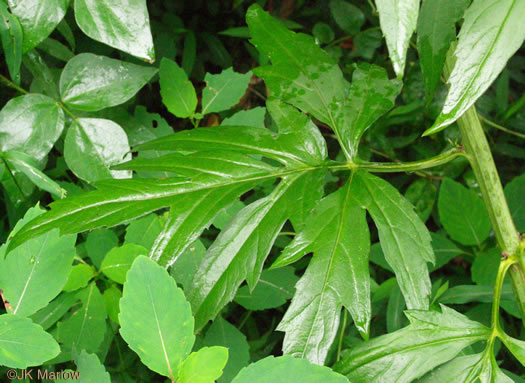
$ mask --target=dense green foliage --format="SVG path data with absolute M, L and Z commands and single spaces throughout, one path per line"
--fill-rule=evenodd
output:
M 525 243 L 519 233 L 525 231 L 525 50 L 525 0 L 389 0 L 272 1 L 54 0 L 0 0 L 0 35 L 3 51 L 0 85 L 0 211 L 0 290 L 4 305 L 0 315 L 0 374 L 8 379 L 28 366 L 47 373 L 47 381 L 65 381 L 64 373 L 79 372 L 81 382 L 261 383 L 316 382 L 521 382 L 525 380 Z

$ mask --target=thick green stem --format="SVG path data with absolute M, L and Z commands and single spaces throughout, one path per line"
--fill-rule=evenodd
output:
M 523 256 L 520 251 L 520 237 L 516 229 L 504 194 L 502 185 L 492 156 L 490 148 L 475 107 L 473 106 L 456 121 L 462 136 L 465 151 L 469 158 L 473 170 L 481 190 L 482 196 L 486 206 L 497 241 L 505 257 L 514 256 L 518 258 L 519 266 L 510 268 L 510 273 L 521 313 L 525 319 L 525 281 L 523 277 L 523 272 L 525 264 Z M 450 74 L 453 66 L 451 60 L 447 60 L 444 70 L 446 77 Z

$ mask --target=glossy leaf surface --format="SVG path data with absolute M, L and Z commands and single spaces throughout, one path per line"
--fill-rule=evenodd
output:
M 296 286 L 296 292 L 288 309 L 277 329 L 286 332 L 283 345 L 284 353 L 301 358 L 305 358 L 313 363 L 322 365 L 337 332 L 341 307 L 345 306 L 350 312 L 358 329 L 363 335 L 367 336 L 371 314 L 370 295 L 370 284 L 367 258 L 370 242 L 369 233 L 364 210 L 355 202 L 352 182 L 350 180 L 346 185 L 319 202 L 303 229 L 283 252 L 280 259 L 289 261 L 310 252 L 315 253 L 305 273 Z
M 80 178 L 86 181 L 91 182 L 112 178 L 129 178 L 131 173 L 124 171 L 120 171 L 110 170 L 110 166 L 121 162 L 130 158 L 128 138 L 123 129 L 117 124 L 110 120 L 94 118 L 79 118 L 68 130 L 65 141 L 64 157 L 70 169 Z
M 475 0 L 465 13 L 463 23 L 458 38 L 458 44 L 454 53 L 456 62 L 448 81 L 450 88 L 442 111 L 433 125 L 425 134 L 432 134 L 446 127 L 459 118 L 488 88 L 504 68 L 508 60 L 522 44 L 525 38 L 525 26 L 522 19 L 525 12 L 525 0 Z
M 357 172 L 354 179 L 356 198 L 369 212 L 378 228 L 380 241 L 386 260 L 394 271 L 406 302 L 409 309 L 427 309 L 431 285 L 428 271 L 427 262 L 434 263 L 434 254 L 430 244 L 431 238 L 427 229 L 415 212 L 413 207 L 392 185 L 377 177 L 365 172 Z
M 179 366 L 189 354 L 194 343 L 193 324 L 190 307 L 186 301 L 183 292 L 177 287 L 174 279 L 161 267 L 145 256 L 139 256 L 134 262 L 128 274 L 120 304 L 119 320 L 121 325 L 120 334 L 128 344 L 139 356 L 142 362 L 152 370 L 174 380 Z
M 24 42 L 23 43 L 23 51 L 24 53 L 32 49 L 49 36 L 63 18 L 67 10 L 69 3 L 67 0 L 9 0 L 8 3 L 12 12 L 18 19 L 23 29 Z
M 2 42 L 3 50 L 8 69 L 12 80 L 17 84 L 20 84 L 20 67 L 22 62 L 23 42 L 23 33 L 22 28 L 16 16 L 8 12 L 7 4 L 3 3 L 0 6 L 0 38 Z
M 420 63 L 424 78 L 426 98 L 427 104 L 431 101 L 434 95 L 436 89 L 440 82 L 440 78 L 445 62 L 446 56 L 451 44 L 456 38 L 456 24 L 462 17 L 464 12 L 468 5 L 468 0 L 451 0 L 447 1 L 435 0 L 423 1 L 417 26 L 417 47 L 420 59 Z
M 69 106 L 76 109 L 87 111 L 95 111 L 122 104 L 134 96 L 152 77 L 158 71 L 154 68 L 141 66 L 89 53 L 82 53 L 69 60 L 61 74 L 60 81 L 60 92 L 62 100 Z
M 390 57 L 395 72 L 398 78 L 403 77 L 405 67 L 407 50 L 409 46 L 410 39 L 416 28 L 419 9 L 419 0 L 376 0 L 376 4 L 379 15 L 380 23 L 382 31 L 385 37 Z
M 54 100 L 46 96 L 37 94 L 30 94 L 12 99 L 4 106 L 0 112 L 0 149 L 3 151 L 14 150 L 22 152 L 40 161 L 44 159 L 60 136 L 64 127 L 64 114 Z
M 412 381 L 439 365 L 455 357 L 462 349 L 475 342 L 486 339 L 490 334 L 490 329 L 480 324 L 445 306 L 441 306 L 442 312 L 422 311 L 412 310 L 406 312 L 410 325 L 393 333 L 380 336 L 368 342 L 363 343 L 344 354 L 342 360 L 334 366 L 335 370 L 345 375 L 353 382 L 365 382 L 376 381 L 389 382 Z
M 85 34 L 93 39 L 150 62 L 155 61 L 155 55 L 151 33 L 146 1 L 142 0 L 75 0 L 75 18 L 79 27 Z

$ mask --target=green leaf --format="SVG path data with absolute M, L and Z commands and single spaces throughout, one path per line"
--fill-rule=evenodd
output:
M 315 365 L 303 359 L 298 359 L 288 356 L 275 357 L 269 356 L 243 369 L 239 374 L 231 383 L 287 383 L 291 382 L 312 383 L 316 383 L 320 382 L 327 383 L 349 383 L 345 377 L 333 372 L 330 368 L 321 366 Z
M 242 110 L 236 113 L 230 117 L 226 118 L 221 122 L 221 126 L 248 126 L 258 128 L 264 128 L 264 121 L 266 113 L 266 109 L 263 107 L 256 107 L 249 110 Z
M 338 116 L 343 109 L 343 103 L 345 96 L 345 81 L 336 61 L 317 45 L 311 37 L 304 34 L 297 34 L 289 30 L 282 24 L 267 13 L 258 5 L 254 4 L 247 11 L 246 18 L 252 37 L 251 41 L 261 53 L 269 57 L 272 62 L 272 66 L 257 67 L 254 71 L 256 75 L 263 78 L 275 97 L 300 109 L 332 127 L 338 137 L 342 134 L 343 127 L 339 125 Z
M 448 240 L 445 236 L 438 234 L 434 233 L 430 233 L 432 240 L 432 244 L 434 251 L 436 260 L 434 265 L 430 267 L 430 271 L 434 271 L 440 268 L 448 263 L 449 261 L 458 256 L 464 254 L 464 251 L 457 247 L 452 241 Z
M 342 120 L 341 125 L 344 127 L 339 134 L 343 144 L 347 148 L 352 158 L 356 156 L 360 139 L 366 130 L 380 117 L 395 106 L 395 100 L 401 90 L 402 84 L 399 80 L 389 80 L 385 69 L 372 64 L 362 63 L 357 66 L 353 73 L 352 82 L 349 87 L 345 102 L 345 107 L 341 115 Z
M 451 238 L 464 245 L 479 245 L 489 236 L 491 229 L 491 223 L 485 206 L 483 202 L 478 196 L 475 191 L 467 189 L 459 183 L 447 178 L 442 183 L 440 187 L 438 202 L 438 208 L 440 219 L 445 229 Z
M 409 46 L 410 39 L 416 28 L 419 9 L 419 0 L 376 0 L 376 4 L 379 15 L 381 29 L 385 37 L 390 57 L 395 72 L 398 78 L 402 78 L 404 73 L 407 50 Z
M 6 4 L 0 2 L 0 38 L 2 42 L 3 50 L 10 76 L 14 83 L 20 84 L 20 68 L 22 61 L 22 53 L 23 35 L 22 28 L 16 16 L 8 12 Z
M 501 335 L 500 337 L 505 345 L 522 365 L 525 365 L 525 343 L 524 341 L 513 338 L 501 331 Z
M 119 320 L 118 316 L 120 311 L 120 300 L 122 296 L 122 293 L 119 288 L 116 287 L 116 285 L 112 285 L 112 286 L 104 291 L 103 296 L 105 302 L 106 310 L 108 317 L 115 323 L 119 324 Z
M 175 62 L 165 58 L 161 59 L 159 75 L 160 77 L 160 91 L 163 103 L 171 113 L 180 118 L 185 118 L 192 117 L 195 112 L 197 104 L 197 99 L 195 89 L 183 69 L 178 66 Z
M 437 368 L 417 382 L 426 383 L 454 382 L 463 383 L 479 382 L 482 383 L 511 383 L 514 381 L 506 376 L 500 369 L 492 353 L 482 353 L 478 354 L 468 355 L 458 357 L 447 363 Z
M 63 315 L 67 313 L 72 306 L 78 301 L 76 294 L 72 293 L 62 293 L 52 301 L 49 304 L 32 315 L 30 317 L 35 324 L 41 325 L 44 330 L 46 330 L 56 323 Z
M 456 38 L 456 24 L 462 17 L 464 12 L 468 5 L 468 0 L 450 0 L 446 1 L 436 0 L 423 1 L 417 25 L 417 48 L 420 60 L 420 64 L 424 77 L 426 100 L 429 104 L 439 83 L 445 61 L 450 45 Z
M 69 106 L 76 109 L 86 111 L 95 111 L 122 104 L 132 98 L 157 72 L 156 68 L 141 66 L 89 53 L 82 53 L 69 60 L 61 74 L 60 81 L 60 92 L 62 100 Z
M 341 306 L 346 307 L 352 316 L 357 328 L 364 337 L 368 336 L 371 315 L 370 292 L 370 281 L 367 256 L 369 251 L 370 240 L 365 210 L 360 207 L 354 197 L 353 182 L 349 181 L 345 186 L 320 201 L 313 211 L 304 228 L 285 249 L 274 265 L 285 264 L 297 259 L 309 252 L 315 253 L 306 271 L 296 286 L 296 293 L 277 330 L 286 332 L 283 344 L 283 352 L 296 357 L 305 358 L 313 363 L 323 365 L 329 349 L 338 331 Z
M 32 88 L 33 92 L 38 92 L 44 94 L 57 100 L 59 99 L 58 88 L 53 74 L 42 58 L 36 50 L 31 50 L 22 57 L 23 64 L 33 76 Z
M 275 98 L 271 98 L 266 101 L 268 111 L 278 127 L 279 131 L 282 135 L 287 135 L 294 144 L 294 149 L 301 152 L 301 157 L 309 163 L 318 163 L 327 158 L 327 151 L 326 142 L 315 124 L 305 115 L 292 106 L 286 104 Z
M 434 254 L 430 243 L 431 238 L 427 229 L 415 212 L 413 206 L 389 183 L 377 177 L 365 172 L 357 172 L 354 176 L 355 197 L 370 213 L 378 229 L 380 242 L 387 262 L 394 271 L 408 308 L 413 309 L 428 309 L 428 303 L 431 287 L 428 271 L 427 262 L 434 263 Z
M 428 179 L 424 178 L 420 178 L 412 183 L 406 190 L 404 194 L 408 201 L 414 205 L 416 212 L 423 222 L 426 222 L 430 216 L 437 198 L 437 187 Z
M 473 302 L 491 303 L 493 299 L 494 291 L 493 286 L 460 285 L 448 289 L 439 299 L 440 303 L 453 304 L 463 304 Z M 501 298 L 503 300 L 512 300 L 512 292 L 509 285 L 504 285 Z
M 0 364 L 5 367 L 24 369 L 30 366 L 38 366 L 58 355 L 60 351 L 59 345 L 50 334 L 45 332 L 41 326 L 32 323 L 30 319 L 20 317 L 17 315 L 5 314 L 0 316 Z
M 163 228 L 163 220 L 156 214 L 151 214 L 132 222 L 127 226 L 124 240 L 124 244 L 135 244 L 143 247 L 147 249 L 151 248 L 155 240 L 161 232 Z
M 516 226 L 516 229 L 520 232 L 525 232 L 525 200 L 523 197 L 523 190 L 525 190 L 525 174 L 523 174 L 515 178 L 505 186 L 504 192 L 512 215 L 513 220 Z
M 245 126 L 219 126 L 215 127 L 199 128 L 188 131 L 181 131 L 169 136 L 163 137 L 138 146 L 136 149 L 140 151 L 146 150 L 167 150 L 220 152 L 238 152 L 250 154 L 259 154 L 288 165 L 297 165 L 311 162 L 312 156 L 306 153 L 301 145 L 297 145 L 296 138 L 300 131 L 299 126 L 296 134 L 291 130 L 281 134 L 276 134 L 268 129 L 252 128 Z
M 131 349 L 137 353 L 144 364 L 152 370 L 171 379 L 175 380 L 179 366 L 189 354 L 192 348 L 195 338 L 193 334 L 193 321 L 190 306 L 186 301 L 183 292 L 177 287 L 174 279 L 160 266 L 150 259 L 144 256 L 139 256 L 135 260 L 127 275 L 127 279 L 124 285 L 123 297 L 120 301 L 120 309 L 119 320 L 121 325 L 120 333 Z
M 35 47 L 41 42 L 48 37 L 60 22 L 64 16 L 67 10 L 69 4 L 69 0 L 8 0 L 9 6 L 12 12 L 18 19 L 23 29 L 24 42 L 23 43 L 23 51 L 24 53 Z
M 14 151 L 7 151 L 1 155 L 8 163 L 12 169 L 19 171 L 32 181 L 39 188 L 47 191 L 56 197 L 61 198 L 65 195 L 66 191 L 59 186 L 59 185 L 40 170 L 38 162 L 33 158 L 22 152 Z
M 94 265 L 99 269 L 105 256 L 110 250 L 118 245 L 119 240 L 115 232 L 111 230 L 100 229 L 92 231 L 87 234 L 87 238 L 85 244 L 85 248 L 88 256 L 91 260 Z
M 463 315 L 445 306 L 441 306 L 442 312 L 411 310 L 405 312 L 411 324 L 393 333 L 380 336 L 368 342 L 364 342 L 346 352 L 338 363 L 334 366 L 334 370 L 346 375 L 350 381 L 357 383 L 374 381 L 389 382 L 409 382 L 421 376 L 435 367 L 455 357 L 462 349 L 480 340 L 485 340 L 490 336 L 491 330 L 479 323 L 470 320 Z
M 76 236 L 72 235 L 60 237 L 56 229 L 37 238 L 32 239 L 0 259 L 0 286 L 2 286 L 5 299 L 9 301 L 12 308 L 12 313 L 22 316 L 29 316 L 45 306 L 60 293 L 70 273 L 75 252 L 75 246 Z M 39 210 L 43 213 L 39 208 L 32 208 Z
M 147 255 L 148 250 L 141 246 L 133 244 L 125 244 L 122 246 L 113 248 L 108 252 L 101 265 L 100 271 L 104 273 L 110 279 L 120 284 L 124 284 L 126 280 L 126 275 L 134 260 L 141 255 Z
M 69 349 L 78 351 L 85 350 L 90 353 L 97 352 L 104 339 L 104 335 L 106 331 L 106 319 L 105 302 L 100 292 L 96 286 L 94 281 L 89 286 L 77 293 L 82 302 L 82 307 L 70 317 L 65 320 L 58 323 L 58 340 Z
M 155 59 L 155 54 L 153 44 L 147 7 L 145 0 L 128 0 L 122 1 L 112 0 L 108 1 L 104 0 L 75 0 L 75 18 L 78 25 L 83 32 L 88 36 L 93 39 L 152 63 Z
M 206 248 L 199 239 L 188 247 L 178 258 L 173 264 L 170 269 L 170 273 L 178 283 L 182 285 L 185 291 L 189 289 L 192 281 L 206 253 Z
M 79 355 L 75 357 L 75 363 L 77 367 L 78 372 L 81 377 L 82 383 L 111 383 L 110 375 L 106 371 L 103 365 L 95 354 L 89 354 L 85 351 L 82 351 Z
M 50 37 L 49 37 L 43 41 L 39 45 L 38 49 L 42 50 L 42 51 L 55 58 L 64 62 L 68 61 L 74 57 L 74 53 L 66 46 L 60 42 Z
M 191 304 L 195 317 L 196 329 L 202 328 L 207 322 L 215 317 L 221 309 L 235 297 L 236 291 L 242 282 L 247 279 L 249 286 L 253 289 L 258 280 L 265 260 L 280 230 L 288 217 L 294 201 L 297 197 L 297 190 L 301 190 L 308 178 L 299 173 L 288 177 L 284 177 L 271 194 L 243 208 L 220 234 L 208 251 L 195 276 L 191 287 L 188 293 L 188 299 Z
M 403 327 L 403 323 L 405 319 L 403 312 L 406 307 L 404 299 L 400 289 L 397 284 L 392 290 L 389 297 L 387 306 L 386 315 L 386 322 L 387 332 L 391 333 Z
M 203 90 L 202 97 L 202 115 L 227 110 L 237 104 L 245 93 L 252 75 L 250 71 L 244 74 L 234 72 L 233 68 L 229 68 L 216 75 L 207 73 L 204 79 L 206 86 Z
M 471 266 L 471 273 L 472 281 L 479 285 L 491 286 L 495 285 L 498 270 L 501 259 L 501 250 L 497 247 L 485 250 L 476 254 Z
M 248 286 L 244 286 L 240 288 L 235 298 L 235 302 L 239 304 L 248 310 L 256 311 L 259 310 L 264 310 L 281 306 L 294 295 L 293 288 L 299 279 L 295 274 L 294 268 L 290 267 L 271 270 L 264 270 L 256 286 L 251 293 Z
M 424 135 L 432 134 L 445 128 L 464 114 L 488 88 L 501 72 L 509 59 L 521 46 L 525 38 L 525 25 L 522 18 L 525 13 L 525 0 L 475 0 L 465 13 L 463 23 L 458 38 L 458 44 L 454 53 L 456 61 L 454 68 L 448 80 L 450 88 L 441 113 L 431 128 L 426 131 Z
M 131 158 L 129 145 L 126 133 L 119 125 L 112 121 L 104 119 L 94 118 L 78 118 L 69 129 L 66 136 L 64 150 L 64 157 L 69 168 L 74 172 L 76 176 L 88 182 L 93 182 L 110 178 L 131 178 L 131 172 L 110 170 L 111 166 Z
M 350 35 L 354 35 L 358 33 L 366 21 L 365 16 L 361 9 L 346 1 L 340 0 L 331 0 L 329 4 L 331 14 L 338 26 L 344 31 Z
M 227 348 L 229 357 L 222 376 L 218 379 L 218 383 L 226 383 L 231 382 L 241 369 L 249 364 L 250 357 L 249 350 L 249 345 L 243 333 L 241 332 L 234 326 L 219 316 L 212 324 L 207 331 L 203 343 L 207 346 L 221 346 Z
M 191 353 L 181 366 L 177 378 L 177 382 L 182 383 L 214 383 L 222 374 L 223 369 L 228 359 L 228 350 L 227 348 L 215 346 L 216 347 L 205 347 L 196 352 Z
M 77 290 L 86 286 L 96 273 L 93 267 L 85 263 L 81 263 L 73 266 L 66 283 L 63 287 L 63 291 L 69 292 Z
M 316 41 L 322 44 L 326 44 L 330 42 L 334 39 L 335 35 L 333 31 L 329 25 L 321 22 L 317 22 L 313 27 L 312 31 L 312 35 L 315 37 Z
M 191 30 L 186 32 L 182 57 L 182 61 L 181 65 L 184 70 L 188 76 L 190 76 L 194 66 L 195 62 L 197 45 L 195 33 Z
M 64 114 L 54 100 L 46 96 L 37 94 L 31 94 L 11 99 L 0 111 L 0 149 L 4 152 L 11 150 L 22 152 L 40 161 L 45 158 L 61 134 L 64 127 Z

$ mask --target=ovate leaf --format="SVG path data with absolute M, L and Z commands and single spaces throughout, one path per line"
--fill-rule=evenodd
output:
M 106 317 L 105 304 L 102 295 L 93 281 L 89 286 L 77 293 L 82 302 L 82 307 L 67 319 L 58 323 L 58 340 L 70 350 L 74 349 L 78 352 L 84 350 L 90 353 L 96 352 L 103 341 L 106 328 Z
M 427 262 L 434 262 L 434 254 L 430 243 L 432 238 L 424 224 L 414 211 L 413 207 L 392 185 L 377 177 L 365 172 L 357 172 L 354 178 L 356 198 L 362 205 L 366 207 L 373 219 L 378 229 L 380 241 L 386 260 L 394 271 L 408 308 L 413 309 L 427 309 L 429 304 L 428 300 L 431 290 L 431 285 L 428 271 Z
M 422 73 L 423 71 L 427 104 L 431 101 L 435 91 L 440 81 L 440 78 L 450 44 L 456 37 L 456 24 L 461 18 L 468 4 L 468 0 L 450 0 L 446 1 L 436 0 L 425 0 L 422 4 L 417 26 L 417 45 L 420 61 Z
M 234 326 L 219 316 L 212 324 L 209 328 L 203 342 L 207 346 L 219 346 L 227 348 L 229 357 L 222 376 L 218 379 L 218 383 L 225 383 L 230 382 L 238 373 L 241 369 L 249 364 L 250 357 L 249 350 L 249 345 L 245 335 Z
M 389 54 L 396 74 L 398 78 L 403 78 L 407 51 L 411 37 L 416 27 L 418 17 L 419 5 L 419 0 L 376 0 L 376 4 L 379 15 L 381 28 L 386 39 Z
M 202 114 L 214 113 L 230 109 L 233 106 L 238 103 L 246 91 L 252 74 L 250 71 L 244 74 L 234 72 L 232 68 L 229 68 L 216 75 L 207 73 L 205 77 L 206 86 L 203 90 L 202 97 Z
M 294 268 L 290 267 L 263 271 L 257 284 L 251 293 L 248 286 L 244 286 L 240 288 L 235 298 L 235 302 L 247 309 L 253 311 L 274 308 L 281 306 L 294 295 L 294 287 L 299 278 L 295 274 Z
M 337 333 L 341 307 L 345 306 L 350 312 L 359 331 L 367 338 L 371 315 L 370 292 L 370 279 L 368 269 L 368 254 L 370 241 L 365 212 L 354 199 L 352 182 L 350 182 L 318 203 L 303 229 L 283 252 L 276 264 L 287 263 L 309 252 L 315 253 L 306 271 L 296 286 L 296 292 L 291 304 L 277 329 L 286 332 L 283 344 L 283 352 L 299 358 L 305 358 L 313 363 L 323 365 L 329 349 Z
M 23 29 L 24 40 L 23 47 L 24 53 L 35 47 L 41 42 L 46 39 L 61 21 L 65 14 L 69 4 L 69 0 L 9 0 L 8 3 L 11 10 L 18 19 Z
M 297 359 L 289 356 L 275 357 L 271 356 L 250 365 L 242 370 L 232 383 L 287 383 L 291 382 L 312 383 L 316 383 L 320 382 L 327 383 L 349 383 L 346 378 L 334 372 L 329 367 L 318 366 L 311 363 L 304 359 Z
M 91 38 L 128 53 L 139 58 L 152 62 L 155 60 L 155 56 L 146 1 L 142 0 L 75 0 L 75 18 L 81 30 Z
M 459 242 L 464 245 L 479 245 L 489 236 L 491 228 L 490 220 L 485 205 L 475 191 L 467 189 L 459 183 L 447 178 L 442 183 L 440 187 L 438 202 L 438 209 L 441 221 L 445 229 L 451 238 Z
M 465 347 L 478 341 L 487 339 L 490 335 L 490 329 L 445 306 L 441 306 L 442 312 L 411 310 L 406 312 L 410 325 L 393 333 L 380 336 L 368 342 L 364 342 L 345 353 L 340 361 L 334 366 L 335 370 L 347 376 L 350 381 L 358 383 L 375 381 L 390 382 L 412 381 L 439 365 L 453 358 Z
M 228 349 L 218 346 L 213 347 L 205 347 L 196 352 L 191 353 L 181 366 L 178 375 L 177 382 L 182 383 L 215 383 L 218 378 L 222 375 L 222 371 L 228 359 Z
M 347 1 L 341 0 L 331 0 L 329 4 L 332 16 L 337 24 L 342 30 L 351 35 L 354 35 L 358 33 L 365 22 L 366 21 L 365 16 L 361 9 Z
M 62 100 L 68 105 L 76 109 L 87 111 L 95 111 L 122 104 L 135 95 L 152 77 L 158 70 L 154 68 L 141 66 L 89 53 L 82 53 L 69 60 L 61 74 L 60 81 L 60 92 Z
M 102 262 L 100 269 L 106 276 L 117 283 L 124 284 L 126 279 L 126 275 L 134 260 L 141 255 L 147 255 L 148 250 L 141 246 L 133 244 L 126 244 L 120 247 L 116 247 L 110 250 Z
M 197 104 L 197 99 L 195 90 L 192 84 L 188 79 L 187 74 L 174 61 L 164 58 L 161 61 L 159 74 L 160 78 L 160 91 L 163 103 L 171 113 L 180 118 L 186 118 L 190 117 L 194 114 Z
M 450 89 L 441 113 L 431 128 L 427 130 L 424 134 L 432 134 L 446 127 L 459 118 L 488 88 L 504 68 L 509 58 L 519 49 L 525 38 L 525 24 L 522 19 L 525 12 L 525 0 L 475 0 L 465 13 L 464 20 L 458 37 L 459 41 L 455 51 L 456 64 L 448 80 Z
M 58 355 L 60 351 L 59 345 L 51 335 L 43 330 L 41 326 L 32 323 L 30 319 L 21 317 L 17 315 L 5 314 L 0 316 L 0 364 L 7 367 L 23 369 L 29 366 L 38 366 Z
M 83 383 L 111 383 L 110 375 L 106 371 L 103 365 L 95 354 L 89 354 L 85 351 L 82 351 L 79 355 L 75 357 L 75 362 L 77 369 L 80 374 Z
M 266 109 L 263 107 L 256 107 L 249 110 L 242 110 L 236 113 L 230 117 L 226 118 L 221 122 L 221 126 L 249 126 L 257 128 L 264 128 L 264 121 L 266 113 Z
M 2 44 L 5 58 L 11 79 L 17 84 L 20 84 L 20 67 L 22 62 L 23 42 L 23 35 L 22 28 L 16 16 L 7 11 L 7 7 L 5 3 L 0 3 L 0 37 Z
M 22 316 L 29 316 L 45 306 L 60 293 L 70 273 L 75 252 L 76 235 L 60 236 L 56 229 L 37 238 L 32 239 L 8 254 L 5 258 L 0 258 L 0 285 L 3 290 L 4 298 L 8 300 L 12 308 L 12 313 Z M 43 213 L 38 207 L 32 209 L 39 210 Z
M 80 178 L 89 182 L 93 182 L 110 178 L 129 178 L 131 174 L 125 171 L 110 170 L 110 166 L 131 158 L 129 145 L 126 133 L 119 125 L 112 121 L 104 119 L 92 118 L 78 118 L 68 130 L 65 141 L 64 156 L 69 168 Z
M 137 257 L 128 273 L 120 305 L 119 321 L 121 325 L 120 334 L 127 343 L 139 356 L 142 362 L 152 370 L 171 379 L 175 380 L 179 366 L 189 354 L 192 348 L 195 338 L 193 334 L 193 320 L 190 307 L 186 301 L 183 292 L 177 287 L 174 279 L 160 266 L 150 259 L 144 256 Z
M 62 109 L 58 106 L 54 100 L 46 96 L 38 94 L 30 94 L 11 99 L 3 108 L 0 112 L 0 148 L 2 151 L 15 150 L 26 154 L 40 161 L 44 159 L 60 136 L 64 127 L 64 115 Z
M 77 290 L 86 286 L 96 273 L 92 266 L 84 263 L 80 263 L 72 267 L 71 273 L 70 273 L 67 281 L 63 288 L 63 291 L 69 292 Z

